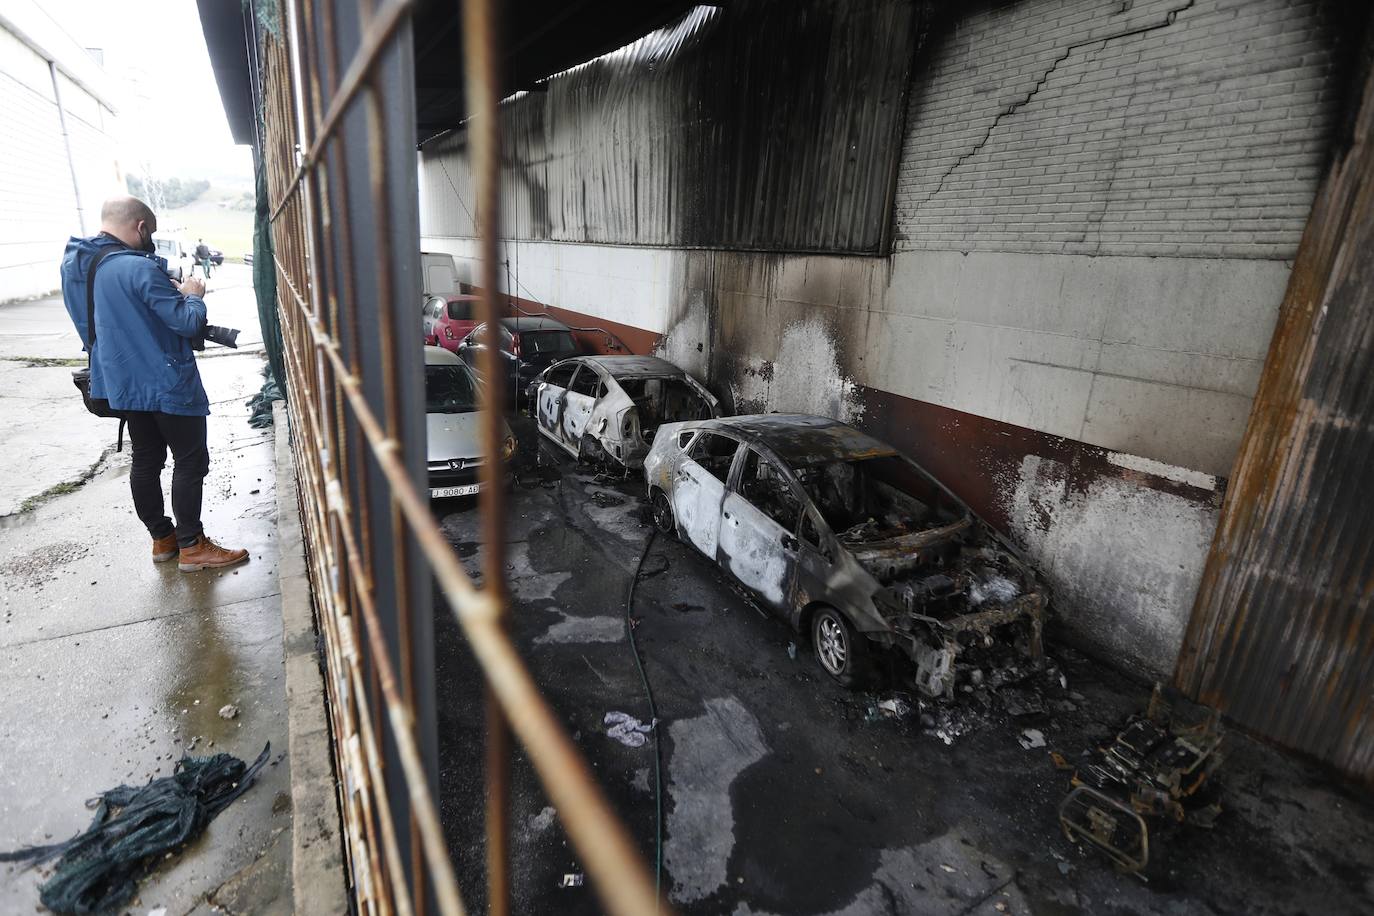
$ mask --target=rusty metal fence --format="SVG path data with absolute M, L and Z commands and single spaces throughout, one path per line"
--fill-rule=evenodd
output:
M 486 548 L 483 587 L 477 589 L 431 516 L 425 489 L 425 433 L 419 302 L 419 259 L 410 0 L 286 0 L 281 36 L 264 35 L 260 76 L 278 294 L 290 404 L 291 442 L 324 660 L 349 876 L 360 913 L 464 913 L 464 904 L 437 814 L 431 600 L 435 584 L 460 625 L 487 680 L 486 863 L 488 910 L 502 916 L 510 911 L 507 818 L 510 735 L 520 741 L 609 912 L 642 914 L 661 908 L 653 885 L 634 847 L 507 636 L 502 471 L 496 459 L 485 462 L 480 507 Z M 483 237 L 483 289 L 497 291 L 497 153 L 493 0 L 464 3 L 465 57 Z M 484 386 L 484 454 L 499 455 L 502 386 Z M 496 317 L 494 295 L 478 304 L 482 321 Z

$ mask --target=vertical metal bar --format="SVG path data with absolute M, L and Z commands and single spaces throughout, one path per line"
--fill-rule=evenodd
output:
M 484 591 L 477 591 L 432 519 L 403 450 L 415 437 L 405 421 L 408 385 L 403 313 L 411 304 L 395 298 L 409 283 L 394 267 L 407 253 L 396 240 L 407 232 L 406 201 L 394 199 L 398 148 L 387 136 L 398 117 L 387 107 L 397 70 L 405 75 L 410 0 L 360 0 L 359 34 L 347 69 L 340 71 L 335 14 L 347 0 L 291 0 L 287 41 L 270 45 L 268 162 L 287 376 L 293 398 L 292 454 L 302 483 L 303 521 L 326 647 L 330 716 L 340 771 L 348 853 L 360 913 L 387 913 L 423 907 L 431 890 L 441 913 L 462 913 L 462 903 L 440 827 L 416 723 L 423 643 L 411 645 L 420 616 L 410 617 L 419 586 L 406 575 L 420 559 L 410 551 L 413 536 L 446 594 L 482 668 L 487 690 L 488 869 L 491 913 L 509 913 L 508 780 L 511 732 L 518 734 L 610 912 L 645 913 L 656 905 L 652 887 L 631 843 L 516 652 L 505 629 L 503 413 L 504 376 L 495 346 L 484 354 L 483 434 L 485 445 L 482 506 L 488 572 Z M 472 108 L 485 135 L 479 199 L 482 217 L 482 315 L 491 328 L 499 321 L 496 96 L 494 7 L 481 0 L 464 9 L 477 25 L 466 30 L 479 51 L 468 56 L 479 75 L 468 83 L 482 101 Z M 377 337 L 363 337 L 357 272 L 364 271 L 352 254 L 359 225 L 350 222 L 349 171 L 361 166 L 371 182 L 370 205 L 380 241 L 369 255 L 367 279 L 376 276 Z M 366 106 L 366 164 L 357 162 L 344 135 L 357 102 Z M 400 814 L 392 804 L 405 804 L 411 827 L 409 873 L 397 843 Z M 390 514 L 374 529 L 369 515 Z
M 50 74 L 58 116 L 71 178 L 79 227 L 83 236 L 87 234 L 85 215 L 69 133 L 59 85 L 58 72 L 55 61 L 49 60 Z
M 485 379 L 482 424 L 484 462 L 480 473 L 483 486 L 480 499 L 485 550 L 484 586 L 503 617 L 506 608 L 504 466 L 499 449 L 504 430 L 505 361 L 500 354 L 499 318 L 499 157 L 500 141 L 497 105 L 500 93 L 498 71 L 499 40 L 495 6 L 490 0 L 463 0 L 463 20 L 466 86 L 473 142 L 478 216 L 480 297 L 478 313 L 487 330 L 487 344 L 480 353 L 480 365 Z M 488 690 L 486 700 L 487 743 L 485 756 L 488 905 L 491 916 L 508 916 L 510 909 L 509 854 L 509 781 L 510 729 L 498 700 Z M 496 625 L 504 628 L 504 619 L 497 619 Z

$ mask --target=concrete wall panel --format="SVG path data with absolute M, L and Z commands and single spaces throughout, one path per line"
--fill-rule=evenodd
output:
M 951 6 L 948 27 L 932 32 L 912 88 L 894 201 L 895 251 L 882 258 L 534 242 L 507 243 L 519 256 L 517 293 L 571 310 L 585 321 L 611 320 L 640 328 L 656 350 L 701 376 L 736 410 L 810 410 L 851 420 L 912 453 L 1025 548 L 1059 588 L 1057 610 L 1079 640 L 1154 676 L 1171 668 L 1212 532 L 1220 490 L 1240 440 L 1338 106 L 1345 56 L 1340 4 L 1305 0 L 1067 0 Z M 471 258 L 473 244 L 428 221 L 426 245 Z M 447 186 L 436 155 L 421 161 L 430 189 Z
M 1125 648 L 1131 667 L 1150 676 L 1170 671 L 1177 656 L 1218 513 L 1212 506 L 1112 477 L 1098 477 L 1081 490 L 1073 484 L 1070 466 L 1035 455 L 1026 455 L 1010 498 L 1011 532 L 1037 560 L 1055 592 L 1055 607 L 1070 630 L 1097 652 L 1120 659 Z

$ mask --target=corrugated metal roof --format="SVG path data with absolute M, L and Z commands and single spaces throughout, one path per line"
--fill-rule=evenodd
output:
M 722 7 L 697 7 L 676 23 L 602 57 L 561 73 L 503 103 L 503 234 L 511 238 L 573 242 L 881 254 L 891 225 L 891 194 L 915 40 L 916 11 L 911 0 L 811 0 L 789 3 L 744 0 Z M 473 236 L 474 203 L 463 130 L 426 145 L 422 152 L 424 235 Z
M 1351 774 L 1374 782 L 1374 386 L 1374 215 L 1374 71 L 1367 77 L 1354 137 L 1332 168 L 1318 195 L 1295 265 L 1178 665 L 1178 685 L 1250 728 L 1330 762 Z

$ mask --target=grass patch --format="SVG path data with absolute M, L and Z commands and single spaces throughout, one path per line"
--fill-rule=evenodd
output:
M 115 450 L 115 446 L 107 446 L 96 461 L 76 478 L 58 483 L 38 494 L 27 498 L 22 501 L 14 514 L 27 513 L 58 497 L 76 492 L 93 478 L 107 459 Z
M 254 214 L 252 210 L 240 210 L 220 207 L 218 197 L 213 190 L 186 206 L 159 214 L 159 224 L 179 228 L 175 231 L 193 247 L 197 238 L 203 238 L 209 247 L 222 249 L 227 261 L 241 261 L 244 253 L 251 251 Z
M 41 368 L 64 367 L 74 368 L 85 366 L 88 361 L 84 358 L 65 358 L 31 357 L 17 356 L 19 357 L 2 357 L 8 361 L 22 362 L 27 368 Z

